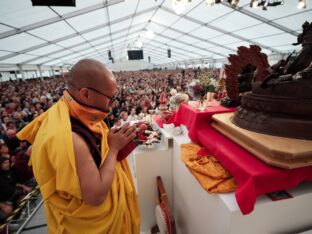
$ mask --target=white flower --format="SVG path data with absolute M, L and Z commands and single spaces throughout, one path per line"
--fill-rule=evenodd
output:
M 175 89 L 171 89 L 170 92 L 171 96 L 175 96 L 177 94 L 177 90 Z

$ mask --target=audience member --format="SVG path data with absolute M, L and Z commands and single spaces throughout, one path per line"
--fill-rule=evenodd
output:
M 32 188 L 24 184 L 20 183 L 16 179 L 13 173 L 10 168 L 10 162 L 8 158 L 2 157 L 0 155 L 0 191 L 1 189 L 0 198 L 0 203 L 7 202 L 11 202 L 15 205 L 21 197 L 26 194 L 32 191 Z
M 138 115 L 137 117 L 135 108 L 131 108 L 130 114 L 127 119 L 128 122 L 133 121 L 139 120 L 138 119 Z
M 33 176 L 32 167 L 28 165 L 31 153 L 31 148 L 30 144 L 26 141 L 21 141 L 20 144 L 20 149 L 12 159 L 13 163 L 12 168 L 17 179 L 25 184 L 29 184 L 31 179 L 33 178 Z
M 4 143 L 0 143 L 0 156 L 10 159 L 11 159 L 11 155 L 10 155 L 8 146 Z
M 118 117 L 114 119 L 114 123 L 113 128 L 118 128 L 122 126 L 121 119 Z
M 13 155 L 16 151 L 18 148 L 20 144 L 20 143 L 16 136 L 16 130 L 14 129 L 8 129 L 6 132 L 6 136 L 5 136 L 6 138 L 4 139 L 6 144 L 8 147 L 11 155 Z
M 121 126 L 122 126 L 129 121 L 127 120 L 128 118 L 128 113 L 126 111 L 122 111 L 120 114 Z

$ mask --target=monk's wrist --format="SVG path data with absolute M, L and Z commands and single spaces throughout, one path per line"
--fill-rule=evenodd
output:
M 114 155 L 116 157 L 119 151 L 119 150 L 114 148 L 110 148 L 110 151 L 109 151 L 111 155 Z

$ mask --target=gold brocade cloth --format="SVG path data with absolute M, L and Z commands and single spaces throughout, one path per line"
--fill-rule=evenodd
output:
M 189 144 L 181 144 L 181 158 L 182 160 L 190 171 L 195 177 L 203 188 L 210 193 L 220 193 L 233 192 L 237 187 L 236 183 L 230 173 L 212 156 L 207 154 L 206 156 L 198 156 L 198 151 L 202 148 L 196 144 L 191 143 Z

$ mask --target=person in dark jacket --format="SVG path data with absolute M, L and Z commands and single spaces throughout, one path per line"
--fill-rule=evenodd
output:
M 0 155 L 0 192 L 1 190 L 0 197 L 0 202 L 11 202 L 15 205 L 21 197 L 22 196 L 32 191 L 32 188 L 23 184 L 19 183 L 18 182 L 10 169 L 10 161 L 8 158 L 2 157 Z

